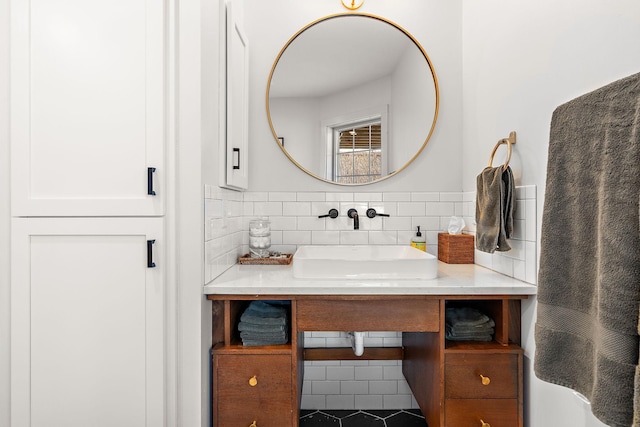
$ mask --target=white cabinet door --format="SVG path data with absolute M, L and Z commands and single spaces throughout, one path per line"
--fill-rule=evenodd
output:
M 11 141 L 12 163 L 12 216 L 63 216 L 162 215 L 166 175 L 164 166 L 165 116 L 165 0 L 11 0 Z
M 239 189 L 248 189 L 248 183 L 248 83 L 249 67 L 248 42 L 239 18 L 239 14 L 234 11 L 238 6 L 229 1 L 227 5 L 227 29 L 226 34 L 227 64 L 227 89 L 226 98 L 227 102 L 226 145 L 226 183 L 228 187 Z
M 163 427 L 164 423 L 164 304 L 162 219 L 118 218 L 14 218 L 12 230 L 11 347 L 11 391 L 12 427 Z M 147 242 L 154 239 L 152 259 L 148 259 Z M 156 267 L 148 268 L 148 261 L 154 262 Z

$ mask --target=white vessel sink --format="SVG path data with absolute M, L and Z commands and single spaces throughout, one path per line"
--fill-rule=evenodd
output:
M 365 245 L 344 246 L 340 245 L 330 245 L 328 246 L 300 246 L 293 257 L 293 277 L 303 279 L 432 279 L 437 277 L 437 257 L 409 246 Z

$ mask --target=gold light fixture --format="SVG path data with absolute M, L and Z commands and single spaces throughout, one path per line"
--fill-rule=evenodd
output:
M 344 7 L 350 10 L 355 10 L 359 8 L 363 5 L 364 1 L 365 0 L 341 0 Z

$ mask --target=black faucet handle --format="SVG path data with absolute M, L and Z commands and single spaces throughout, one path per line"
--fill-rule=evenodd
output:
M 337 209 L 333 208 L 329 210 L 328 214 L 318 216 L 318 218 L 324 218 L 328 217 L 336 219 L 339 215 L 339 213 Z
M 377 216 L 389 217 L 390 216 L 389 214 L 379 213 L 373 208 L 369 208 L 368 210 L 367 208 L 366 214 L 368 218 L 373 218 Z

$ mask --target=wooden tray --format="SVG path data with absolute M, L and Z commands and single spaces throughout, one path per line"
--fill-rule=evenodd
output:
M 258 258 L 251 258 L 249 254 L 246 254 L 238 258 L 238 263 L 245 265 L 287 265 L 292 264 L 293 254 L 284 254 L 280 257 Z

